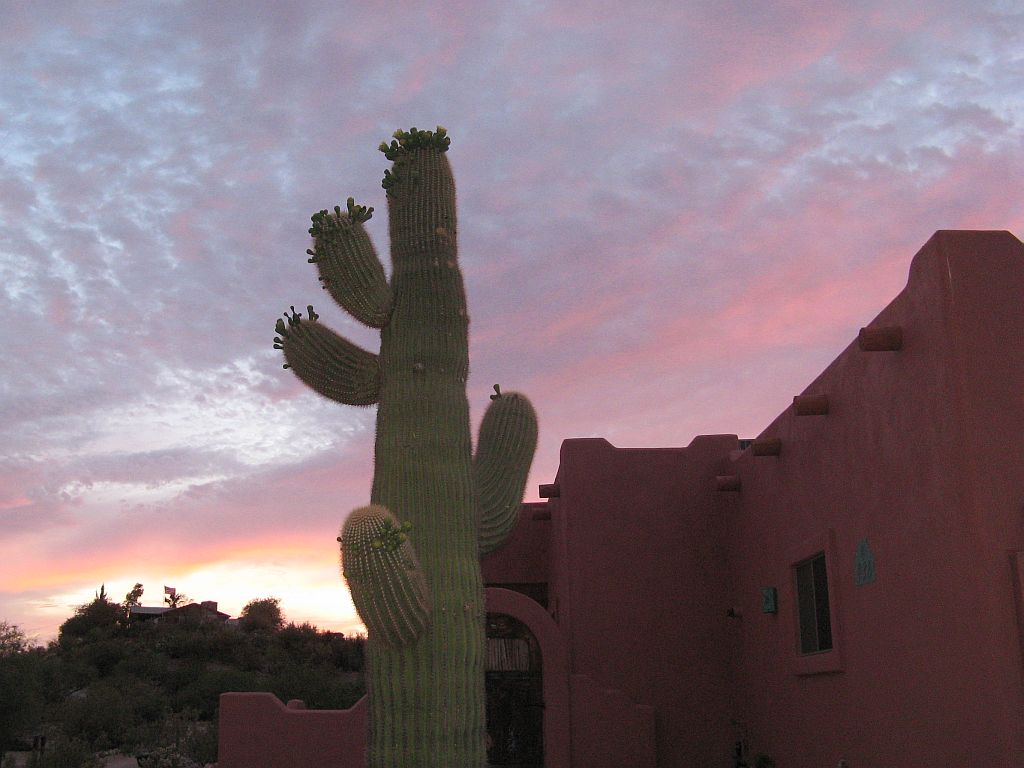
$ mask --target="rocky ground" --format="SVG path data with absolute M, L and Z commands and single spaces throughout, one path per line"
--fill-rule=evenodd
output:
M 103 758 L 103 768 L 140 768 L 136 758 L 118 753 L 108 755 Z M 6 752 L 0 764 L 3 768 L 27 768 L 31 756 L 31 752 Z

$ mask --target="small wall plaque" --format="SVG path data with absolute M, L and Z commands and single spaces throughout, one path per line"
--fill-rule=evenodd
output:
M 761 587 L 762 597 L 762 613 L 777 613 L 777 589 L 774 587 Z
M 865 538 L 859 541 L 857 547 L 855 563 L 855 585 L 860 586 L 875 581 L 876 575 L 874 556 L 867 539 Z

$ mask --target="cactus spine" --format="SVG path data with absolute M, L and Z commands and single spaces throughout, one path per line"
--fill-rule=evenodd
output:
M 482 423 L 475 456 L 472 449 L 465 387 L 468 374 L 468 315 L 458 258 L 454 180 L 445 153 L 451 141 L 440 126 L 436 131 L 399 131 L 379 148 L 393 164 L 382 180 L 388 198 L 392 275 L 389 283 L 364 226 L 373 211 L 348 199 L 347 210 L 321 211 L 311 218 L 315 248 L 308 252 L 332 298 L 363 323 L 382 330 L 379 355 L 363 350 L 323 326 L 310 305 L 307 318 L 294 311 L 277 322 L 275 345 L 283 350 L 287 365 L 316 392 L 344 404 L 378 406 L 371 505 L 352 511 L 342 527 L 340 542 L 343 572 L 355 605 L 369 632 L 366 677 L 370 708 L 368 763 L 372 768 L 481 767 L 485 766 L 484 599 L 479 556 L 500 546 L 514 527 L 537 440 L 536 416 L 526 397 L 496 389 Z

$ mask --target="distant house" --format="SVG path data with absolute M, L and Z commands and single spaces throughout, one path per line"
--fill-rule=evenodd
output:
M 132 623 L 148 621 L 156 622 L 165 613 L 171 609 L 165 606 L 147 606 L 133 605 L 129 607 L 129 616 Z
M 214 601 L 204 601 L 200 603 L 192 603 L 174 608 L 166 606 L 130 606 L 130 617 L 132 622 L 179 623 L 206 624 L 211 623 L 230 623 L 234 622 L 229 615 L 218 610 L 218 603 Z

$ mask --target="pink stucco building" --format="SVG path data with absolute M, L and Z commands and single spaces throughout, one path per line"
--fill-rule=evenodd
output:
M 493 764 L 573 768 L 727 768 L 766 753 L 777 766 L 862 768 L 955 766 L 1018 767 L 1024 762 L 1024 245 L 1007 232 L 941 231 L 913 259 L 907 286 L 812 382 L 752 441 L 729 435 L 696 436 L 685 449 L 619 449 L 600 439 L 564 440 L 557 476 L 540 490 L 546 501 L 524 505 L 513 540 L 483 561 L 489 612 L 489 723 Z M 339 767 L 361 765 L 364 709 L 330 713 L 291 711 L 265 694 L 224 694 L 221 706 L 221 767 L 303 764 L 304 748 Z M 258 762 L 275 749 L 299 762 Z

